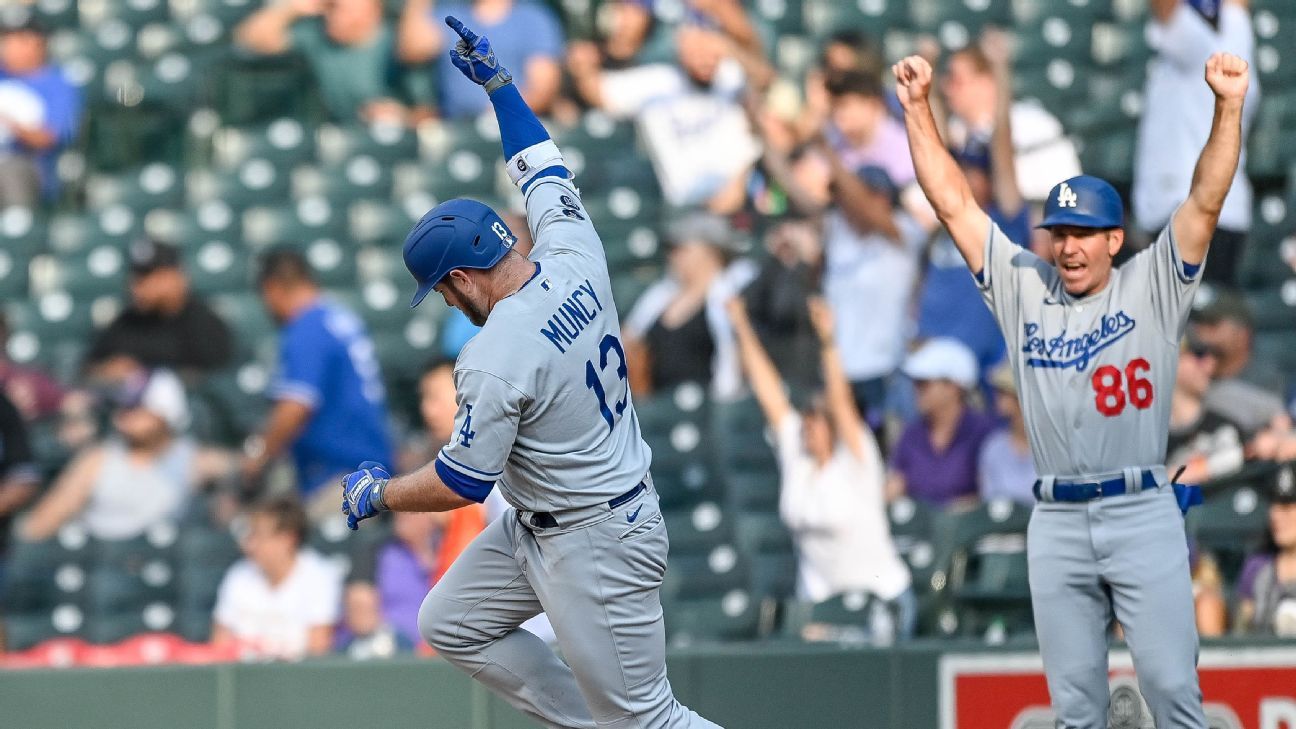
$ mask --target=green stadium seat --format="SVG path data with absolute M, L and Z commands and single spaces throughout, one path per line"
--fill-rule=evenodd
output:
M 47 244 L 47 219 L 38 211 L 14 206 L 0 211 L 0 249 L 7 251 L 17 258 L 25 260 L 36 254 L 45 251 Z
M 805 6 L 809 3 L 805 0 L 766 0 L 754 3 L 754 19 L 759 20 L 760 24 L 772 31 L 780 37 L 792 34 L 800 34 L 806 31 Z
M 298 119 L 287 117 L 271 121 L 267 124 L 242 127 L 223 127 L 212 136 L 213 158 L 216 165 L 224 169 L 234 169 L 250 159 L 265 159 L 281 169 L 288 169 L 313 160 L 315 153 L 315 135 Z
M 1090 58 L 1093 44 L 1093 26 L 1062 14 L 1049 14 L 1028 25 L 1019 27 L 1017 31 L 1016 62 L 1019 67 L 1046 65 L 1053 58 L 1062 58 L 1078 66 L 1087 63 Z
M 92 175 L 85 182 L 86 206 L 91 209 L 100 209 L 119 204 L 124 205 L 141 215 L 155 208 L 173 208 L 183 205 L 184 199 L 183 175 L 176 167 L 162 162 L 156 162 L 135 170 L 115 175 Z
M 1030 516 L 1030 508 L 1010 501 L 993 501 L 981 505 L 971 511 L 954 516 L 951 554 L 948 568 L 950 595 L 957 607 L 970 608 L 1018 609 L 1030 599 L 1027 578 L 1025 535 Z
M 835 596 L 824 601 L 812 604 L 794 600 L 784 603 L 783 631 L 786 636 L 803 640 L 830 641 L 851 644 L 888 644 L 893 640 L 897 616 L 885 603 L 867 592 L 851 592 Z
M 1257 330 L 1285 330 L 1290 331 L 1296 328 L 1296 278 L 1275 287 L 1244 293 Z
M 1034 98 L 1052 110 L 1077 108 L 1083 104 L 1087 94 L 1084 67 L 1064 57 L 1055 55 L 1037 65 L 1018 69 L 1014 76 L 1016 96 L 1022 98 Z
M 171 0 L 172 12 L 175 20 L 191 24 L 197 19 L 205 18 L 219 22 L 228 27 L 233 26 L 260 7 L 257 3 L 246 0 Z
M 915 591 L 920 596 L 934 591 L 933 578 L 940 569 L 940 559 L 945 549 L 939 542 L 941 530 L 937 528 L 938 515 L 930 506 L 905 496 L 890 503 L 887 508 L 890 533 L 898 553 L 910 570 Z M 944 572 L 936 582 L 943 586 Z
M 106 22 L 118 20 L 133 27 L 137 27 L 151 22 L 166 21 L 170 19 L 168 0 L 101 0 L 94 3 L 84 3 L 81 9 L 81 20 L 83 27 L 96 27 Z
M 208 376 L 191 389 L 191 398 L 203 402 L 202 409 L 209 417 L 210 438 L 212 442 L 230 446 L 241 444 L 245 436 L 261 423 L 262 413 L 267 409 L 267 401 L 257 392 L 248 392 L 241 388 L 238 374 L 225 372 Z
M 6 587 L 3 606 L 7 612 L 41 611 L 66 602 L 79 602 L 82 598 L 91 556 L 85 545 L 87 541 L 83 532 L 74 529 L 64 532 L 62 540 L 57 538 L 40 542 L 26 542 L 15 540 L 6 558 Z
M 974 42 L 982 29 L 987 26 L 1008 27 L 1013 23 L 1012 0 L 936 0 L 924 3 L 910 2 L 909 7 L 913 26 L 920 30 L 935 33 L 945 48 L 960 48 Z
M 213 169 L 192 169 L 189 173 L 186 182 L 188 200 L 191 205 L 200 205 L 211 200 L 219 200 L 237 210 L 245 209 L 268 201 L 287 199 L 291 183 L 288 171 L 276 167 L 269 159 L 253 158 L 245 161 L 234 170 L 224 171 Z
M 33 259 L 31 268 L 34 278 L 47 279 L 44 284 L 52 288 L 73 293 L 78 299 L 106 295 L 121 295 L 126 289 L 127 276 L 125 255 L 121 249 L 109 244 L 101 244 L 82 252 L 72 253 L 57 257 L 43 255 Z
M 183 121 L 176 109 L 159 105 L 151 99 L 146 100 L 139 89 L 132 87 L 124 90 L 120 97 L 114 90 L 107 98 L 98 98 L 88 89 L 87 96 L 90 102 L 86 115 L 88 122 L 83 144 L 90 167 L 102 171 L 125 171 L 150 161 L 178 162 L 183 154 Z
M 315 84 L 310 72 L 303 60 L 293 54 L 271 57 L 251 57 L 243 53 L 232 53 L 224 60 L 222 72 L 213 76 L 214 104 L 222 120 L 228 124 L 241 125 L 264 122 L 285 117 L 316 122 L 323 118 L 323 112 L 314 93 Z
M 1113 18 L 1112 0 L 1042 0 L 1014 0 L 1012 9 L 1016 24 L 1031 24 L 1048 14 L 1062 14 L 1074 23 L 1089 23 Z
M 150 564 L 136 572 L 110 567 L 100 567 L 90 571 L 86 589 L 87 596 L 86 605 L 90 614 L 95 616 L 116 614 L 141 610 L 150 603 L 175 599 L 176 586 L 172 579 L 172 571 L 169 564 L 159 561 Z
M 211 610 L 196 610 L 191 609 L 179 611 L 172 630 L 185 640 L 196 643 L 204 643 L 210 640 L 213 621 L 213 616 Z
M 793 537 L 777 513 L 740 513 L 736 516 L 735 531 L 735 539 L 740 549 L 750 554 L 774 552 L 775 553 L 791 553 L 794 548 Z
M 797 558 L 794 552 L 769 552 L 757 554 L 751 557 L 752 590 L 754 595 L 781 600 L 791 597 L 796 592 L 797 568 Z
M 706 643 L 754 640 L 760 634 L 761 622 L 760 603 L 742 589 L 733 589 L 721 597 L 665 603 L 667 640 L 672 646 L 683 646 Z
M 746 590 L 750 581 L 749 564 L 746 556 L 733 545 L 721 544 L 704 554 L 683 554 L 671 556 L 671 568 L 667 571 L 662 587 L 663 600 L 684 600 L 705 597 L 718 597 L 731 590 L 738 589 Z
M 48 28 L 57 30 L 77 28 L 79 22 L 78 5 L 76 0 L 43 0 L 32 4 L 32 9 L 36 17 Z
M 398 251 L 405 238 L 419 218 L 410 215 L 405 208 L 375 200 L 358 200 L 350 204 L 347 210 L 348 232 L 351 239 L 361 245 L 374 246 L 386 250 Z
M 1086 173 L 1100 177 L 1119 187 L 1128 184 L 1132 179 L 1136 140 L 1135 128 L 1131 127 L 1123 130 L 1114 131 L 1084 141 L 1080 154 L 1082 166 Z
M 1259 8 L 1253 12 L 1253 24 L 1257 38 L 1255 53 L 1256 70 L 1263 89 L 1267 92 L 1296 89 L 1296 54 L 1290 42 L 1291 35 L 1296 29 L 1296 8 L 1289 3 L 1284 9 Z
M 210 616 L 215 604 L 220 584 L 228 568 L 207 564 L 189 564 L 181 563 L 177 577 L 177 605 L 181 613 L 194 612 L 202 612 Z
M 17 255 L 6 249 L 0 247 L 0 299 L 11 300 L 25 298 L 28 293 L 28 259 L 21 254 Z
M 342 126 L 329 124 L 321 126 L 317 131 L 319 161 L 327 165 L 341 165 L 361 155 L 371 157 L 385 167 L 418 158 L 418 140 L 413 131 L 403 126 L 384 124 Z
M 204 99 L 207 85 L 207 76 L 216 62 L 211 54 L 190 53 L 187 48 L 177 48 L 162 53 L 139 68 L 138 89 L 140 99 L 182 116 L 196 106 L 198 102 Z
M 1200 549 L 1213 555 L 1227 584 L 1232 584 L 1238 577 L 1245 558 L 1259 548 L 1266 532 L 1268 520 L 1268 503 L 1253 485 L 1244 483 L 1236 487 L 1218 490 L 1208 489 L 1203 504 L 1190 510 L 1187 516 L 1187 530 Z
M 1296 160 L 1288 142 L 1292 129 L 1296 127 L 1296 93 L 1275 93 L 1266 87 L 1256 114 L 1248 141 L 1247 174 L 1254 179 L 1271 180 L 1279 179 L 1287 170 L 1287 165 Z
M 239 292 L 249 289 L 253 281 L 255 261 L 243 251 L 223 240 L 208 240 L 185 252 L 186 268 L 195 290 L 205 295 L 214 293 Z
M 220 294 L 210 297 L 209 302 L 217 313 L 230 327 L 234 333 L 236 341 L 244 343 L 253 342 L 272 334 L 275 327 L 258 295 L 249 291 Z
M 802 21 L 805 29 L 812 35 L 821 39 L 840 31 L 876 30 L 909 27 L 910 19 L 907 9 L 908 3 L 901 0 L 866 0 L 859 2 L 841 2 L 837 0 L 804 0 L 802 8 Z
M 197 248 L 203 242 L 211 240 L 223 240 L 232 243 L 243 239 L 241 214 L 222 199 L 212 199 L 184 210 L 168 209 L 153 210 L 145 216 L 143 228 L 147 234 L 159 240 L 167 241 L 184 248 Z
M 158 562 L 169 563 L 175 559 L 180 533 L 178 526 L 169 520 L 152 524 L 143 535 L 130 539 L 95 541 L 92 547 L 97 563 L 102 566 L 123 570 L 138 575 L 144 570 L 154 567 Z M 148 577 L 147 582 L 157 585 L 169 582 L 169 577 L 155 574 Z
M 1144 36 L 1144 27 L 1142 23 L 1122 23 L 1100 22 L 1092 26 L 1092 61 L 1101 67 L 1142 73 L 1147 61 L 1154 55 Z M 1072 22 L 1083 22 L 1081 18 Z
M 337 269 L 344 266 L 354 255 L 347 228 L 347 208 L 322 196 L 307 196 L 289 205 L 261 206 L 251 208 L 242 215 L 242 239 L 248 247 L 258 250 L 287 245 L 305 247 L 313 267 L 326 277 L 339 273 Z M 313 244 L 330 241 L 333 245 L 312 250 Z M 354 272 L 348 277 L 354 281 Z
M 4 617 L 6 647 L 11 650 L 24 650 L 47 640 L 60 637 L 78 637 L 82 628 L 83 616 L 79 609 L 70 605 L 63 605 L 46 612 L 9 614 Z
M 733 527 L 730 519 L 722 507 L 713 502 L 703 502 L 685 511 L 663 512 L 669 535 L 671 554 L 706 554 L 719 545 L 733 543 Z

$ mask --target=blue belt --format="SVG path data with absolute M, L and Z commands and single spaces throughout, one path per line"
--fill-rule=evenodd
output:
M 1096 499 L 1126 494 L 1126 479 L 1122 476 L 1098 482 L 1055 482 L 1052 489 L 1052 500 L 1058 502 L 1087 502 Z M 1143 470 L 1141 474 L 1141 490 L 1158 488 L 1156 477 L 1150 470 Z M 1041 480 L 1036 480 L 1033 486 L 1033 492 L 1037 500 L 1041 500 Z
M 647 489 L 645 483 L 641 482 L 633 488 L 607 502 L 610 508 L 615 509 L 629 502 Z M 555 528 L 560 526 L 551 512 L 533 512 L 530 517 L 530 525 L 535 528 Z

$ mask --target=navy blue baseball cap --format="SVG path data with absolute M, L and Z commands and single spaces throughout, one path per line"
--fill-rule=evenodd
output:
M 1102 179 L 1088 175 L 1079 175 L 1060 182 L 1052 188 L 1045 202 L 1044 218 L 1037 227 L 1046 229 L 1056 226 L 1071 226 L 1100 229 L 1121 228 L 1124 223 L 1124 210 L 1123 203 L 1115 188 Z
M 516 243 L 516 237 L 497 213 L 487 205 L 471 199 L 453 199 L 436 206 L 423 216 L 407 236 L 403 249 L 403 258 L 407 268 L 419 285 L 410 305 L 416 307 L 435 286 L 453 269 L 489 269 L 496 265 Z

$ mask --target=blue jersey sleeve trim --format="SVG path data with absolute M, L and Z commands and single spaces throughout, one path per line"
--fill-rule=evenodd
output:
M 475 468 L 462 463 L 445 453 L 444 449 L 438 454 L 438 459 L 443 459 L 449 464 L 477 475 L 481 477 L 494 479 L 502 475 L 502 471 L 490 472 Z
M 444 484 L 458 495 L 475 502 L 482 503 L 486 499 L 494 485 L 494 481 L 488 481 L 467 476 L 448 466 L 438 458 L 434 463 L 434 468 L 437 474 Z
M 548 132 L 527 104 L 514 84 L 508 83 L 491 93 L 489 97 L 495 112 L 501 135 L 501 142 L 505 159 L 510 159 L 522 150 L 550 139 Z
M 566 180 L 572 179 L 573 175 L 565 166 L 555 165 L 543 169 L 538 172 L 528 181 L 522 186 L 521 191 L 525 195 L 530 188 L 538 181 L 546 177 L 557 177 Z
M 1195 279 L 1197 275 L 1201 270 L 1203 264 L 1192 264 L 1185 262 L 1181 262 L 1184 277 L 1188 279 Z
M 985 283 L 985 275 L 984 264 L 982 269 L 972 274 L 980 286 L 984 287 Z

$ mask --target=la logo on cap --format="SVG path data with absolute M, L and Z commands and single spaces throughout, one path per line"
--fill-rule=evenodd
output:
M 1057 203 L 1059 207 L 1068 207 L 1073 208 L 1077 207 L 1078 197 L 1076 194 L 1069 186 L 1066 182 L 1060 184 L 1057 196 Z

